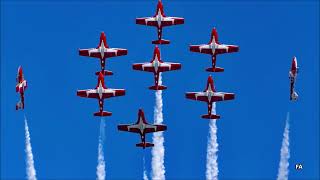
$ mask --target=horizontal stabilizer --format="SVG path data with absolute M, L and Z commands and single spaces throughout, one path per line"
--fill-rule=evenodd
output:
M 16 105 L 16 110 L 23 109 L 24 109 L 24 105 L 20 100 Z
M 144 143 L 142 142 L 135 145 L 138 147 L 143 147 L 141 148 L 145 149 L 145 147 L 152 147 L 155 145 L 153 144 L 148 142 Z
M 219 115 L 209 114 L 211 115 L 205 114 L 207 115 L 202 115 L 202 118 L 209 119 L 220 119 L 220 116 Z
M 104 76 L 113 75 L 113 72 L 111 71 L 105 70 L 102 72 Z M 95 75 L 99 75 L 100 71 L 99 71 L 95 73 Z
M 160 40 L 156 40 L 152 41 L 152 44 L 170 44 L 170 41 L 169 40 L 161 39 Z
M 298 99 L 298 95 L 295 91 L 291 94 L 290 99 L 291 100 L 296 101 Z
M 157 86 L 153 86 L 149 87 L 149 89 L 154 90 L 164 90 L 168 88 L 165 86 L 159 85 Z
M 94 113 L 94 116 L 110 116 L 113 114 L 111 112 L 105 111 L 102 111 Z
M 207 68 L 206 71 L 211 72 L 224 72 L 224 69 L 219 67 L 214 67 L 216 68 L 209 67 L 211 68 Z

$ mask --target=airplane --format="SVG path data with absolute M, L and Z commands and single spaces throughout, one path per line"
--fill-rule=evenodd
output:
M 297 65 L 297 61 L 296 57 L 293 57 L 293 58 L 290 71 L 289 71 L 290 87 L 290 100 L 293 100 L 294 101 L 298 99 L 298 94 L 295 92 L 294 87 L 296 79 L 299 69 Z
M 164 13 L 163 5 L 161 1 L 162 0 L 158 0 L 158 2 L 156 12 L 154 16 L 152 17 L 150 17 L 136 18 L 136 24 L 144 25 L 149 26 L 153 26 L 157 28 L 158 38 L 158 40 L 155 40 L 151 42 L 154 44 L 168 44 L 171 42 L 168 40 L 162 39 L 162 28 L 168 26 L 184 24 L 184 18 L 178 17 L 167 17 Z
M 196 52 L 200 53 L 209 54 L 211 55 L 212 63 L 212 67 L 206 69 L 206 71 L 211 72 L 222 72 L 225 70 L 224 69 L 220 67 L 216 67 L 216 56 L 219 54 L 230 53 L 239 51 L 239 46 L 233 45 L 220 44 L 218 40 L 218 36 L 216 28 L 214 28 L 212 29 L 211 38 L 208 44 L 194 45 L 190 45 L 190 51 L 192 52 Z
M 141 138 L 141 143 L 136 144 L 137 147 L 141 147 L 144 149 L 147 147 L 153 147 L 154 145 L 154 144 L 147 142 L 146 143 L 145 137 L 147 133 L 149 133 L 161 131 L 165 131 L 167 128 L 167 126 L 166 125 L 154 124 L 148 124 L 145 118 L 144 113 L 142 109 L 139 109 L 138 114 L 138 119 L 136 123 L 134 124 L 126 124 L 118 125 L 118 130 L 121 131 L 125 131 L 135 133 L 139 133 Z
M 208 77 L 206 89 L 202 92 L 187 92 L 186 94 L 186 98 L 194 100 L 207 102 L 208 108 L 208 114 L 204 115 L 202 115 L 202 118 L 209 119 L 220 119 L 220 116 L 215 114 L 211 114 L 213 102 L 229 100 L 231 100 L 235 98 L 235 94 L 233 93 L 217 92 L 215 89 L 214 83 L 211 75 Z
M 105 70 L 105 62 L 107 58 L 109 58 L 119 56 L 127 55 L 127 49 L 115 48 L 109 48 L 109 47 L 106 40 L 106 36 L 104 32 L 101 32 L 99 44 L 98 44 L 97 48 L 81 49 L 79 49 L 79 55 L 81 56 L 85 56 L 98 58 L 100 59 L 101 67 L 101 72 L 105 75 L 113 75 L 113 72 L 111 71 Z M 99 71 L 94 74 L 99 75 L 100 72 Z
M 97 85 L 95 89 L 79 90 L 77 92 L 77 96 L 88 98 L 94 98 L 98 99 L 99 103 L 99 111 L 95 113 L 94 112 L 94 116 L 111 116 L 112 114 L 112 113 L 107 111 L 103 111 L 104 103 L 104 99 L 118 96 L 122 96 L 125 95 L 125 89 L 115 89 L 107 88 L 104 83 L 104 75 L 100 72 L 98 77 L 98 81 Z
M 156 46 L 154 50 L 153 57 L 154 58 L 150 61 L 152 62 L 139 63 L 133 64 L 133 69 L 136 70 L 145 71 L 154 73 L 154 77 L 155 85 L 150 87 L 149 88 L 149 89 L 156 90 L 162 90 L 167 89 L 167 87 L 162 85 L 159 85 L 159 75 L 161 72 L 177 70 L 181 69 L 181 64 L 179 63 L 164 62 L 161 60 L 160 51 L 158 46 Z
M 19 66 L 16 80 L 17 81 L 16 88 L 16 92 L 19 92 L 20 94 L 20 99 L 18 103 L 16 105 L 16 110 L 23 109 L 24 109 L 24 93 L 27 87 L 27 81 L 24 79 L 23 70 L 21 66 Z

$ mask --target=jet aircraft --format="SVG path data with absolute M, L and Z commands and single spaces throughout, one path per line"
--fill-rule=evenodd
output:
M 157 45 L 154 50 L 153 59 L 149 62 L 143 63 L 139 63 L 133 64 L 133 69 L 142 71 L 151 72 L 154 74 L 154 82 L 155 82 L 154 86 L 149 87 L 149 89 L 156 90 L 162 90 L 167 89 L 167 87 L 162 85 L 159 85 L 159 74 L 162 72 L 177 70 L 181 69 L 181 64 L 179 63 L 164 62 L 161 58 L 160 53 L 159 47 Z
M 224 70 L 223 68 L 219 67 L 216 66 L 216 56 L 219 54 L 230 53 L 239 51 L 239 47 L 235 45 L 231 45 L 221 44 L 218 40 L 218 34 L 215 28 L 212 29 L 211 38 L 208 44 L 192 45 L 190 45 L 190 51 L 200 53 L 207 54 L 211 55 L 212 65 L 212 67 L 206 69 L 206 71 L 213 72 L 223 72 Z
M 207 103 L 208 110 L 208 114 L 202 115 L 202 118 L 209 119 L 219 119 L 220 117 L 219 115 L 213 114 L 211 113 L 212 109 L 212 104 L 215 102 L 220 101 L 231 100 L 235 98 L 235 94 L 233 93 L 217 92 L 215 88 L 213 80 L 211 74 L 208 78 L 207 83 L 207 85 L 204 91 L 202 92 L 187 92 L 186 94 L 186 98 L 198 101 L 202 101 Z
M 298 95 L 295 91 L 295 84 L 298 72 L 297 60 L 294 56 L 291 64 L 291 68 L 289 72 L 290 86 L 290 100 L 293 100 L 294 101 L 298 99 Z
M 161 0 L 159 0 L 157 6 L 156 12 L 154 16 L 152 17 L 150 17 L 136 18 L 136 24 L 144 25 L 149 26 L 153 26 L 157 28 L 158 38 L 158 40 L 155 40 L 151 42 L 154 44 L 168 44 L 171 42 L 168 40 L 162 39 L 162 31 L 163 27 L 169 26 L 176 25 L 184 24 L 184 18 L 178 17 L 169 17 L 164 14 L 164 9 Z
M 19 92 L 20 94 L 20 99 L 18 103 L 16 105 L 16 110 L 23 109 L 24 109 L 24 93 L 27 87 L 27 82 L 24 78 L 23 70 L 21 66 L 19 66 L 16 80 L 17 81 L 16 88 L 16 92 Z
M 95 113 L 94 112 L 94 116 L 111 116 L 112 114 L 112 113 L 107 111 L 103 111 L 104 105 L 104 99 L 118 96 L 124 96 L 125 94 L 125 89 L 115 89 L 107 88 L 104 83 L 104 75 L 100 72 L 98 77 L 98 81 L 97 85 L 95 89 L 79 90 L 77 92 L 77 96 L 83 97 L 86 98 L 94 98 L 98 99 L 99 105 L 99 111 Z
M 127 55 L 127 49 L 117 48 L 110 48 L 107 43 L 106 38 L 106 36 L 104 32 L 101 32 L 99 44 L 98 44 L 97 48 L 81 49 L 79 49 L 79 55 L 84 56 L 92 57 L 101 59 L 100 60 L 101 66 L 101 72 L 105 75 L 113 75 L 113 72 L 111 71 L 105 70 L 105 65 L 107 57 L 108 58 L 119 56 Z M 97 74 L 95 75 L 99 75 L 100 71 L 99 71 L 95 73 Z
M 124 124 L 118 125 L 118 130 L 121 131 L 125 131 L 139 134 L 141 138 L 141 143 L 136 144 L 137 147 L 141 147 L 144 149 L 147 147 L 152 147 L 155 145 L 146 141 L 145 137 L 147 133 L 157 132 L 160 131 L 164 131 L 167 129 L 166 125 L 154 124 L 149 124 L 145 118 L 144 113 L 142 109 L 139 109 L 138 114 L 138 119 L 136 123 L 134 124 Z

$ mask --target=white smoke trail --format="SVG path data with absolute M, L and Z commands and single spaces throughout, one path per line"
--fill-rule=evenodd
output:
M 286 180 L 288 179 L 289 169 L 288 170 L 289 164 L 290 153 L 289 144 L 289 113 L 288 111 L 287 115 L 285 127 L 283 135 L 282 145 L 280 153 L 280 161 L 279 165 L 278 174 L 277 180 Z
M 105 136 L 105 119 L 103 118 L 101 118 L 100 127 L 99 143 L 98 148 L 98 164 L 96 170 L 97 180 L 105 180 L 106 173 L 105 168 L 105 162 L 104 158 L 103 147 Z
M 143 154 L 143 180 L 148 180 L 148 178 L 145 165 L 145 157 Z
M 152 179 L 155 180 L 164 180 L 165 178 L 164 154 L 165 151 L 164 146 L 164 141 L 163 132 L 157 132 L 153 133 L 153 142 L 154 146 L 152 150 Z M 154 123 L 156 124 L 160 124 L 163 122 L 162 105 L 163 107 L 162 98 L 162 91 L 160 90 L 155 91 L 156 104 L 154 108 Z M 159 75 L 159 85 L 163 84 L 162 83 L 162 80 L 161 73 Z
M 218 157 L 217 153 L 218 151 L 217 132 L 216 120 L 214 118 L 213 120 L 209 120 L 209 135 L 207 145 L 207 152 L 206 171 L 206 179 L 209 180 L 217 180 L 218 178 L 218 171 L 219 173 L 218 167 L 218 163 L 217 161 Z M 212 114 L 216 114 L 216 106 L 214 102 L 212 105 Z
M 24 119 L 25 125 L 25 141 L 26 163 L 26 171 L 28 180 L 36 180 L 36 171 L 34 165 L 33 155 L 32 151 L 31 142 L 30 136 L 29 129 L 27 122 L 27 120 L 26 116 L 24 116 L 25 120 Z

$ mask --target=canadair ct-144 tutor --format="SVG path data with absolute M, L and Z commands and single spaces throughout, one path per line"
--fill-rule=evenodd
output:
M 112 114 L 111 112 L 103 111 L 104 103 L 104 99 L 118 96 L 122 96 L 125 95 L 125 90 L 123 89 L 115 89 L 107 88 L 104 83 L 104 77 L 102 73 L 100 72 L 98 77 L 98 81 L 97 85 L 95 89 L 79 90 L 77 92 L 77 96 L 88 98 L 94 98 L 98 99 L 99 105 L 99 112 L 94 113 L 94 116 L 111 116 Z
M 136 70 L 145 71 L 154 73 L 154 77 L 155 85 L 150 87 L 149 88 L 149 89 L 156 90 L 163 90 L 167 88 L 166 86 L 160 85 L 158 83 L 159 79 L 159 75 L 161 72 L 177 70 L 181 69 L 181 64 L 179 63 L 164 62 L 161 60 L 160 51 L 158 46 L 156 46 L 154 50 L 153 59 L 149 62 L 143 63 L 139 63 L 133 64 L 133 69 Z
M 231 100 L 235 98 L 235 94 L 234 93 L 216 92 L 213 80 L 211 76 L 211 75 L 208 77 L 206 89 L 202 92 L 187 92 L 186 94 L 186 98 L 194 100 L 206 102 L 208 106 L 208 114 L 204 115 L 202 115 L 202 118 L 209 119 L 219 119 L 220 117 L 219 115 L 211 114 L 213 102 L 229 100 Z
M 298 94 L 296 93 L 294 88 L 295 86 L 296 79 L 298 72 L 297 60 L 294 56 L 291 64 L 291 68 L 289 72 L 290 86 L 290 100 L 294 100 L 294 101 L 298 99 Z
M 151 42 L 154 44 L 168 44 L 171 42 L 168 40 L 162 39 L 162 28 L 168 26 L 183 24 L 184 24 L 184 18 L 178 17 L 167 17 L 164 13 L 163 5 L 161 1 L 162 0 L 159 0 L 157 6 L 156 12 L 154 16 L 152 17 L 150 17 L 136 18 L 136 24 L 144 25 L 149 26 L 153 26 L 157 28 L 158 38 L 158 40 L 155 40 Z
M 21 66 L 19 66 L 16 80 L 17 81 L 16 88 L 16 92 L 20 93 L 20 99 L 18 103 L 16 105 L 16 110 L 20 109 L 24 109 L 24 93 L 27 87 L 27 82 L 24 78 L 23 71 Z
M 144 149 L 147 147 L 153 147 L 154 145 L 154 144 L 147 142 L 146 143 L 145 137 L 147 133 L 151 133 L 160 131 L 164 131 L 167 129 L 166 125 L 154 124 L 148 124 L 145 118 L 144 113 L 142 109 L 139 109 L 138 115 L 138 119 L 136 123 L 134 124 L 126 124 L 118 125 L 118 130 L 123 131 L 124 131 L 141 134 L 140 135 L 141 139 L 141 143 L 136 144 L 137 147 L 141 147 Z
M 190 45 L 190 51 L 195 52 L 212 55 L 211 56 L 212 60 L 212 67 L 206 69 L 206 71 L 213 72 L 222 72 L 225 70 L 224 69 L 220 67 L 216 67 L 216 56 L 219 54 L 230 53 L 239 51 L 239 47 L 235 45 L 232 45 L 220 44 L 218 40 L 218 36 L 217 32 L 215 28 L 214 27 L 211 34 L 211 38 L 208 44 L 194 45 Z
M 106 36 L 104 32 L 101 32 L 99 44 L 98 44 L 97 48 L 81 49 L 79 49 L 79 55 L 84 56 L 99 58 L 100 59 L 101 67 L 101 72 L 105 75 L 113 75 L 113 73 L 111 71 L 105 70 L 106 57 L 107 58 L 119 56 L 127 55 L 127 49 L 115 48 L 109 48 L 109 47 L 106 41 Z M 99 75 L 99 72 L 96 72 L 96 75 Z

